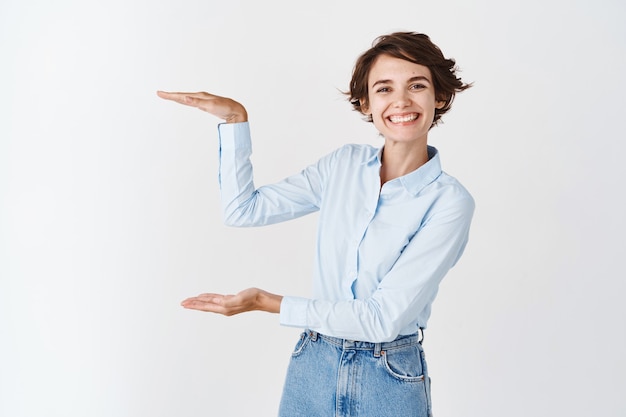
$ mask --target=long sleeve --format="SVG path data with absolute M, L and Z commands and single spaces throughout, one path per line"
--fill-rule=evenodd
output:
M 262 226 L 296 218 L 315 211 L 319 208 L 325 173 L 333 157 L 329 156 L 308 167 L 298 174 L 291 176 L 275 184 L 262 186 L 257 189 L 254 184 L 252 164 L 250 160 L 252 150 L 249 123 L 219 124 L 219 156 L 220 160 L 219 179 L 223 217 L 225 224 L 232 226 Z
M 430 310 L 430 306 L 437 293 L 439 283 L 448 271 L 459 259 L 466 245 L 474 206 L 473 199 L 467 198 L 460 201 L 454 206 L 435 214 L 412 239 L 406 247 L 390 271 L 385 275 L 372 295 L 368 298 L 337 301 L 310 299 L 295 297 L 284 297 L 281 306 L 281 325 L 308 328 L 327 335 L 362 341 L 381 342 L 393 340 L 399 334 L 426 309 Z

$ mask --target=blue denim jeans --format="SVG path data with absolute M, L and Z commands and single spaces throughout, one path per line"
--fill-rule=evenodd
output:
M 358 342 L 334 338 L 310 331 L 302 332 L 293 352 L 288 369 L 278 417 L 431 417 L 430 384 L 423 349 L 417 334 L 399 337 L 392 342 L 380 343 Z

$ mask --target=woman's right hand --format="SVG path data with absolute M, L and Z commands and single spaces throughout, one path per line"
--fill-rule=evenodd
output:
M 228 123 L 235 123 L 246 122 L 248 118 L 246 110 L 243 105 L 229 98 L 214 95 L 204 92 L 189 93 L 177 92 L 171 92 L 157 91 L 157 95 L 164 99 L 174 101 L 181 104 L 198 108 L 226 121 Z

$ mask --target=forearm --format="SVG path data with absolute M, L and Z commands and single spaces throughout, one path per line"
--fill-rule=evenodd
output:
M 280 320 L 282 325 L 290 327 L 308 328 L 330 336 L 354 340 L 373 342 L 385 342 L 395 339 L 403 328 L 403 320 L 402 316 L 407 314 L 402 307 L 394 306 L 390 309 L 385 305 L 380 305 L 376 299 L 361 300 L 357 299 L 340 301 L 334 301 L 311 299 L 296 297 L 286 297 L 281 304 L 284 309 L 281 313 Z
M 308 328 L 330 336 L 372 342 L 382 342 L 392 340 L 399 334 L 409 334 L 421 327 L 426 327 L 433 301 L 437 293 L 439 283 L 460 257 L 466 244 L 473 207 L 472 201 L 468 200 L 454 205 L 453 209 L 441 211 L 430 219 L 429 223 L 420 230 L 403 249 L 402 253 L 372 292 L 363 291 L 354 293 L 358 298 L 350 299 L 340 297 L 311 299 L 292 297 L 285 297 L 281 306 L 281 324 L 288 326 Z
M 239 227 L 262 226 L 290 220 L 318 210 L 322 183 L 319 164 L 310 165 L 301 172 L 276 183 L 262 186 L 257 189 L 254 183 L 254 173 L 250 158 L 252 154 L 252 145 L 250 135 L 250 127 L 248 123 L 238 123 L 226 124 L 219 124 L 219 179 L 223 220 L 226 225 Z

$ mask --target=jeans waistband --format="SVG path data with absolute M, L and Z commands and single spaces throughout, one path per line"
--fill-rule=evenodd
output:
M 420 329 L 418 332 L 407 335 L 401 335 L 392 341 L 379 343 L 356 341 L 328 336 L 311 330 L 306 331 L 313 342 L 320 338 L 329 343 L 345 349 L 362 350 L 369 350 L 373 351 L 375 356 L 379 356 L 381 351 L 395 349 L 415 344 L 421 344 L 423 340 L 423 329 Z

